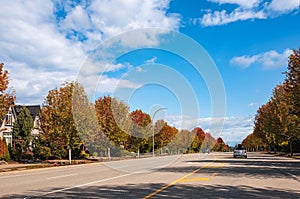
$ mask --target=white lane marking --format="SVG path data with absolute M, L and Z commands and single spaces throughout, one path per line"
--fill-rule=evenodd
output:
M 31 196 L 34 197 L 49 195 L 55 193 L 64 191 L 69 190 L 75 188 L 83 187 L 86 186 L 99 183 L 102 182 L 103 182 L 116 179 L 128 176 L 134 174 L 132 173 L 133 174 L 127 173 L 129 174 L 125 174 L 109 178 L 104 179 L 91 182 L 87 183 L 74 186 L 66 188 L 53 191 L 44 193 L 41 195 L 35 196 Z M 30 197 L 26 197 L 23 199 L 29 199 Z
M 297 176 L 291 173 L 287 172 L 288 176 L 289 175 L 298 181 L 299 181 Z
M 77 175 L 79 174 L 67 174 L 69 175 L 64 175 L 51 177 L 45 179 L 54 179 L 66 177 Z

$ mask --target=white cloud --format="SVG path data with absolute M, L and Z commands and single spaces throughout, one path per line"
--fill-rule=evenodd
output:
M 249 8 L 251 8 L 256 6 L 262 1 L 260 0 L 208 0 L 215 3 L 224 4 L 236 4 L 242 7 Z
M 194 127 L 199 125 L 198 120 L 199 122 L 199 119 L 194 117 L 192 117 L 188 115 L 167 115 L 166 119 L 168 123 L 175 127 L 179 129 L 183 129 L 192 130 Z
M 199 23 L 203 26 L 215 26 L 222 25 L 238 21 L 241 21 L 257 19 L 264 19 L 272 17 L 277 17 L 283 14 L 291 12 L 295 10 L 299 9 L 300 4 L 300 0 L 291 0 L 287 1 L 279 0 L 272 0 L 271 2 L 260 0 L 248 0 L 250 1 L 242 0 L 207 0 L 215 3 L 224 4 L 236 4 L 238 7 L 233 10 L 221 10 L 223 11 L 216 10 L 214 11 L 210 10 L 206 10 L 206 13 L 200 18 L 190 20 L 194 23 Z
M 258 64 L 262 65 L 264 69 L 274 69 L 286 66 L 288 63 L 288 59 L 291 54 L 292 54 L 292 50 L 287 48 L 284 52 L 280 53 L 274 50 L 273 50 L 259 54 L 250 56 L 248 55 L 238 56 L 234 57 L 230 60 L 230 64 L 239 66 L 243 68 L 246 68 L 254 64 Z
M 153 57 L 152 58 L 145 61 L 146 64 L 153 64 L 157 61 L 157 57 L 155 56 Z
M 75 80 L 78 69 L 91 50 L 104 40 L 126 31 L 132 30 L 136 28 L 152 27 L 176 30 L 180 27 L 180 18 L 177 14 L 166 13 L 171 0 L 135 0 L 123 1 L 119 0 L 113 1 L 103 0 L 83 1 L 79 2 L 57 0 L 29 1 L 16 0 L 14 1 L 1 1 L 0 24 L 1 29 L 0 40 L 0 61 L 5 63 L 5 67 L 10 73 L 11 84 L 16 91 L 17 95 L 17 99 L 19 103 L 41 103 L 48 91 L 67 81 Z M 149 45 L 157 45 L 159 41 L 158 35 L 164 32 L 151 32 L 147 34 L 146 30 L 142 35 L 131 35 L 132 38 L 123 38 L 122 44 L 127 45 L 137 46 L 142 43 Z M 116 63 L 109 66 L 113 72 L 128 66 Z M 91 69 L 87 67 L 86 70 L 91 76 L 91 72 L 100 72 L 106 69 L 101 66 Z M 137 86 L 133 83 L 125 80 L 123 85 L 130 87 Z M 103 82 L 113 82 L 117 80 L 106 77 L 107 79 Z M 104 89 L 110 90 L 109 86 L 103 86 Z M 61 13 L 57 16 L 55 13 Z
M 159 29 L 153 28 L 155 29 L 148 28 L 150 29 L 143 29 L 135 31 L 134 30 L 132 31 L 126 32 L 126 34 L 122 35 L 119 36 L 120 42 L 122 46 L 124 46 L 132 48 L 153 47 L 158 46 L 160 42 L 159 40 L 160 35 L 161 35 L 165 34 L 169 32 L 169 29 Z
M 256 102 L 252 102 L 247 105 L 250 107 L 254 107 L 258 105 L 258 103 Z
M 9 71 L 18 71 L 16 72 L 10 72 L 11 83 L 13 87 L 17 92 L 17 103 L 26 104 L 41 104 L 50 90 L 60 86 L 63 82 L 68 81 L 74 80 L 76 76 L 75 72 L 72 73 L 69 71 L 67 76 L 65 71 L 47 71 L 37 70 L 23 63 L 13 62 L 9 62 Z
M 254 117 L 235 117 L 213 118 L 193 118 L 186 116 L 172 115 L 174 116 L 167 116 L 166 120 L 171 124 L 180 129 L 184 129 L 191 130 L 197 126 L 202 128 L 206 132 L 210 133 L 216 138 L 221 136 L 224 141 L 234 145 L 236 143 L 241 143 L 244 138 L 248 135 L 253 132 Z M 222 131 L 215 132 L 217 129 L 222 129 Z
M 139 72 L 144 72 L 143 68 L 141 67 L 136 67 L 136 71 Z
M 246 68 L 250 66 L 252 64 L 256 62 L 257 62 L 257 61 L 259 57 L 258 55 L 251 56 L 247 56 L 243 55 L 245 56 L 233 57 L 230 61 L 230 63 L 234 65 L 238 65 L 242 67 L 242 68 Z
M 82 6 L 78 5 L 70 11 L 70 12 L 66 17 L 62 24 L 63 27 L 67 29 L 73 29 L 79 31 L 86 31 L 91 28 L 92 25 L 91 25 L 88 14 L 86 10 L 84 10 Z
M 57 67 L 61 69 L 66 69 L 75 68 L 78 61 L 82 58 L 84 54 L 80 48 L 80 44 L 76 44 L 69 41 L 57 31 L 51 22 L 54 22 L 54 17 L 52 16 L 51 3 L 46 1 L 42 3 L 24 2 L 12 1 L 14 2 L 5 3 L 1 8 L 3 9 L 0 14 L 2 19 L 0 22 L 1 31 L 0 42 L 1 47 L 0 51 L 3 61 L 11 61 L 25 63 L 33 67 L 41 68 L 44 67 Z
M 231 144 L 240 143 L 241 143 L 244 138 L 248 135 L 253 132 L 254 118 L 255 117 L 226 117 L 224 121 L 224 124 L 223 129 L 221 133 L 217 135 L 211 134 L 215 137 L 219 136 L 223 138 L 224 142 L 227 142 Z M 215 122 L 221 121 L 220 118 L 216 118 L 219 119 Z M 211 128 L 206 131 L 211 132 Z M 203 122 L 202 123 L 207 126 L 208 125 Z M 200 123 L 201 125 L 201 120 L 200 119 Z
M 288 12 L 289 12 L 299 8 L 300 4 L 300 1 L 298 0 L 290 0 L 286 1 L 280 0 L 274 0 L 268 5 L 268 9 L 273 10 L 271 11 L 285 12 L 283 13 Z
M 229 13 L 228 14 L 226 10 L 218 11 L 214 11 L 212 14 L 211 12 L 206 14 L 200 19 L 199 19 L 201 24 L 204 26 L 213 26 L 226 24 L 237 21 L 242 21 L 252 19 L 262 19 L 266 18 L 265 14 L 262 12 L 256 12 L 252 10 L 245 10 L 238 8 L 236 8 L 233 12 Z
M 17 101 L 20 103 L 41 103 L 48 91 L 67 80 L 74 79 L 77 67 L 85 55 L 81 48 L 81 44 L 75 43 L 68 40 L 57 30 L 54 24 L 55 20 L 53 13 L 51 1 L 36 2 L 28 1 L 9 1 L 1 4 L 0 25 L 1 29 L 0 40 L 0 61 L 5 63 L 5 67 L 9 72 L 11 83 L 17 94 Z
M 61 20 L 61 29 L 72 36 L 74 30 L 78 31 L 77 34 L 84 37 L 86 48 L 92 49 L 100 42 L 125 32 L 141 28 L 161 28 L 170 30 L 177 30 L 180 25 L 180 18 L 178 14 L 167 13 L 168 5 L 169 7 L 170 0 L 128 0 L 130 1 L 116 0 L 112 1 L 108 0 L 94 0 L 88 5 L 78 5 L 71 9 L 69 4 L 64 4 L 65 10 L 68 10 L 66 18 Z M 155 35 L 151 37 L 146 37 L 151 33 L 147 31 L 147 33 L 136 35 L 132 38 L 127 38 L 122 42 L 127 42 L 126 45 L 132 45 L 137 43 L 142 44 L 151 42 L 152 45 L 157 45 L 157 41 L 152 39 L 160 32 L 151 32 Z M 78 39 L 75 35 L 74 39 Z
M 103 75 L 99 77 L 98 78 L 98 86 L 95 92 L 98 94 L 112 93 L 116 90 L 114 89 L 127 88 L 131 88 L 136 89 L 141 87 L 141 85 L 125 79 L 111 78 L 106 77 L 108 76 Z
M 94 25 L 106 35 L 109 37 L 130 30 L 140 28 L 157 27 L 161 27 L 169 29 L 175 29 L 179 27 L 179 19 L 177 15 L 172 14 L 166 15 L 166 10 L 169 5 L 170 0 L 131 0 L 127 1 L 119 0 L 112 1 L 106 0 L 94 0 L 90 7 L 91 12 L 91 18 Z

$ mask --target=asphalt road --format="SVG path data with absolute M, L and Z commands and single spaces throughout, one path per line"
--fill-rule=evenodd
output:
M 208 154 L 193 154 L 177 156 L 170 156 L 99 163 L 51 168 L 38 169 L 22 171 L 0 173 L 0 197 L 3 198 L 300 198 L 300 160 L 291 159 L 256 153 L 252 153 L 248 154 L 248 159 L 233 159 L 231 153 L 212 153 Z

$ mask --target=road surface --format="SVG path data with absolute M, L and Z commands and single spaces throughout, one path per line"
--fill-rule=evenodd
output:
M 0 197 L 3 198 L 146 198 L 264 198 L 300 198 L 300 160 L 297 160 L 256 153 L 248 153 L 248 159 L 239 158 L 234 160 L 231 153 L 212 153 L 208 154 L 192 154 L 176 156 L 155 157 L 142 159 L 126 160 L 111 162 L 40 169 L 12 172 L 0 173 Z

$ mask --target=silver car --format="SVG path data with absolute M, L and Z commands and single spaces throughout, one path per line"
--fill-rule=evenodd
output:
M 238 157 L 242 157 L 247 158 L 247 153 L 245 149 L 242 145 L 238 145 L 233 152 L 233 156 L 234 158 Z

